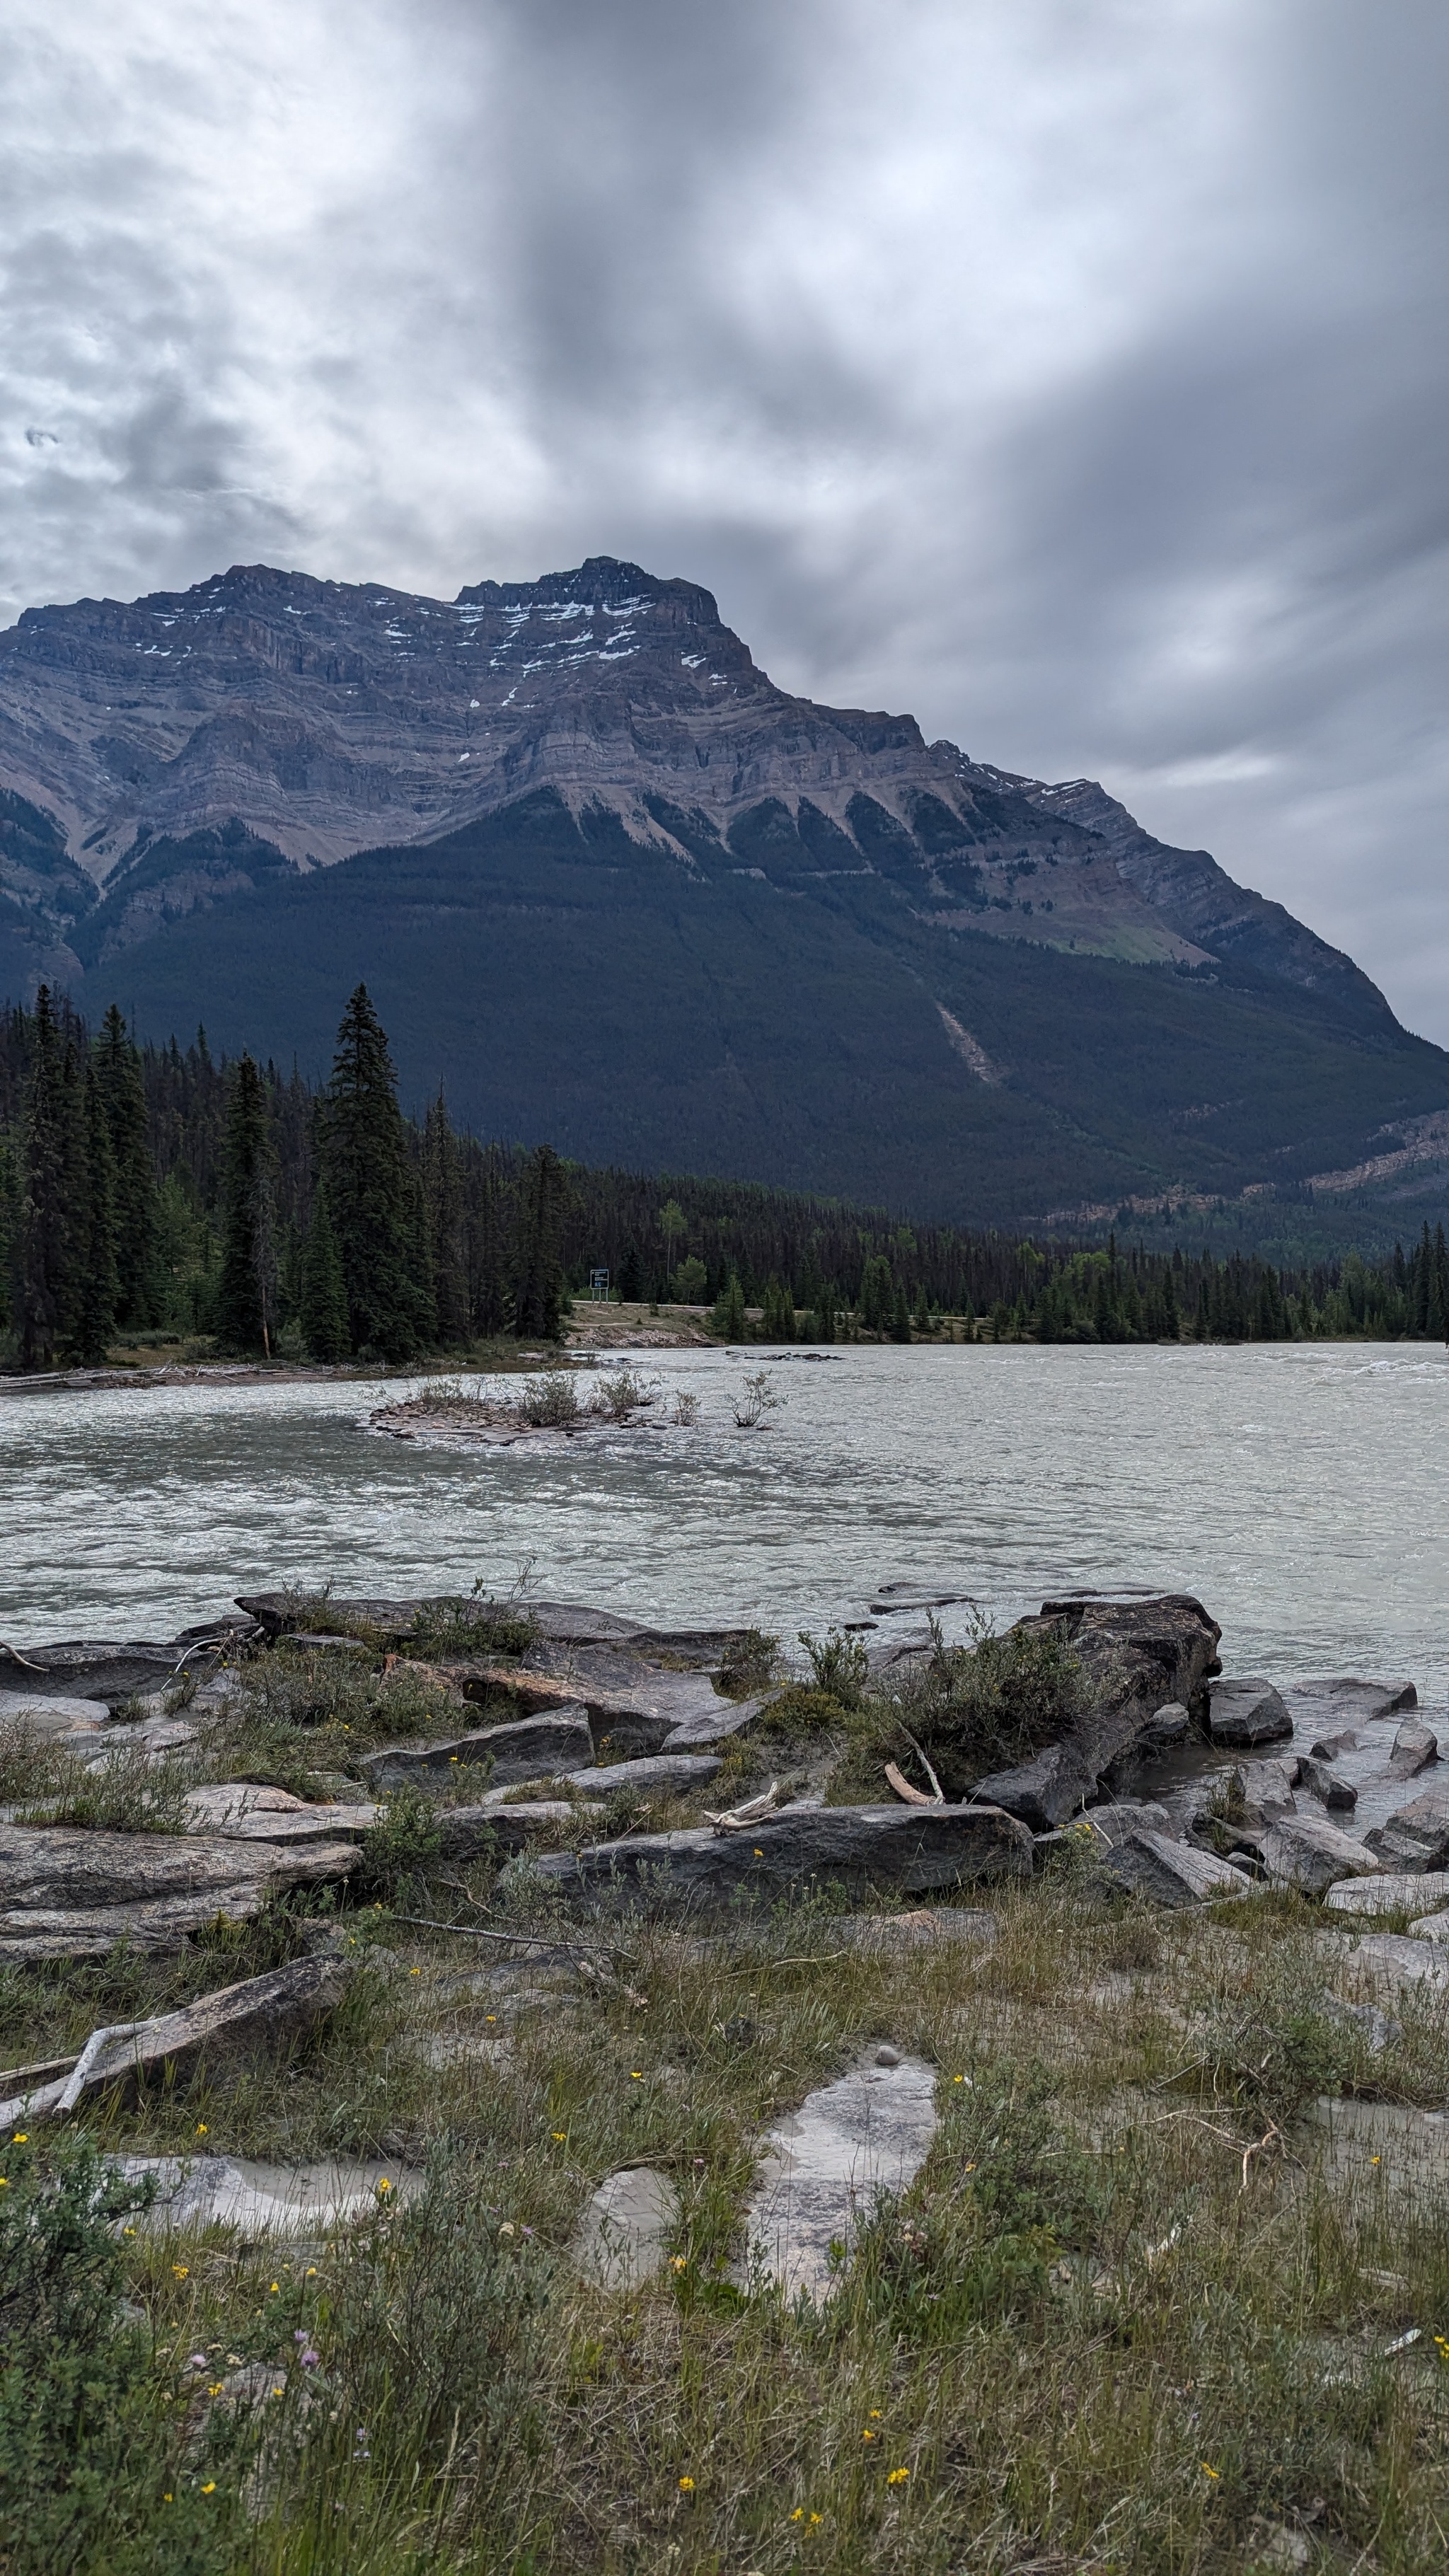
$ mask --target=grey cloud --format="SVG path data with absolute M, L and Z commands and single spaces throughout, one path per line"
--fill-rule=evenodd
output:
M 1449 178 L 1438 134 L 1449 27 L 1427 0 L 1211 0 L 790 0 L 689 0 L 254 0 L 246 9 L 181 0 L 163 30 L 146 0 L 78 0 L 57 42 L 33 0 L 16 0 L 0 198 L 8 255 L 0 309 L 0 580 L 11 601 L 172 585 L 249 555 L 446 592 L 485 573 L 531 574 L 609 550 L 706 581 L 777 680 L 828 698 L 908 708 L 979 755 L 1047 774 L 1098 773 L 1164 836 L 1203 845 L 1359 956 L 1412 1023 L 1449 1040 L 1449 929 L 1442 898 L 1445 480 L 1441 255 Z

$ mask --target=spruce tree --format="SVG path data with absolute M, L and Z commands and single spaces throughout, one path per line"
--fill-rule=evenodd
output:
M 117 1325 L 119 1282 L 116 1253 L 115 1172 L 108 1121 L 94 1062 L 87 1061 L 83 1075 L 76 1073 L 85 1136 L 85 1188 L 76 1210 L 76 1257 L 67 1338 L 74 1356 L 84 1365 L 103 1364 Z
M 889 1327 L 889 1337 L 893 1342 L 909 1344 L 912 1336 L 909 1306 L 905 1287 L 903 1281 L 897 1280 L 895 1284 Z
M 454 1346 L 467 1342 L 470 1326 L 463 1197 L 458 1149 L 441 1089 L 427 1112 L 423 1139 L 422 1162 L 432 1273 L 432 1293 L 437 1336 L 444 1345 Z
M 748 1338 L 748 1323 L 742 1285 L 737 1271 L 731 1268 L 724 1286 L 715 1302 L 711 1317 L 711 1328 L 723 1338 L 733 1342 L 742 1342 Z
M 51 1367 L 74 1314 L 80 1256 L 76 1191 L 75 1083 L 69 1078 L 47 986 L 40 985 L 22 1120 L 19 1218 L 17 1228 L 14 1304 L 22 1365 L 29 1370 Z
M 230 1079 L 223 1164 L 222 1255 L 214 1309 L 215 1330 L 227 1346 L 243 1350 L 261 1349 L 269 1357 L 275 1317 L 276 1275 L 275 1156 L 265 1089 L 253 1058 L 244 1052 Z
M 300 1324 L 305 1346 L 310 1357 L 323 1362 L 337 1362 L 348 1357 L 350 1346 L 347 1304 L 340 1253 L 329 1213 L 325 1188 L 319 1186 L 314 1196 L 312 1215 L 306 1236 L 302 1262 Z
M 506 1331 L 511 1317 L 510 1268 L 505 1239 L 512 1220 L 511 1193 L 507 1192 L 496 1149 L 489 1148 L 479 1173 L 468 1228 L 468 1274 L 471 1330 L 486 1338 Z
M 129 1329 L 143 1328 L 160 1320 L 161 1303 L 156 1222 L 156 1183 L 148 1136 L 147 1106 L 141 1058 L 117 1005 L 110 1005 L 91 1051 L 107 1126 L 113 1167 L 118 1324 Z
M 396 1362 L 411 1358 L 421 1345 L 431 1302 L 426 1278 L 419 1275 L 418 1210 L 387 1042 L 364 984 L 352 994 L 339 1029 L 337 1051 L 319 1119 L 320 1164 L 342 1269 L 351 1347 Z
M 561 1164 L 552 1147 L 537 1147 L 531 1161 L 523 1208 L 518 1272 L 515 1293 L 515 1331 L 520 1338 L 555 1341 L 561 1338 L 564 1289 L 560 1242 L 564 1182 Z

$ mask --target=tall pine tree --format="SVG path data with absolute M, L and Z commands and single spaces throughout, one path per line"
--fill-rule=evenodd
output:
M 467 1342 L 470 1322 L 462 1187 L 457 1143 L 450 1126 L 442 1089 L 427 1111 L 422 1148 L 422 1171 L 427 1211 L 436 1333 L 445 1346 Z
M 93 1061 L 107 1126 L 113 1170 L 117 1280 L 116 1319 L 125 1328 L 143 1328 L 160 1320 L 161 1296 L 157 1242 L 155 1173 L 148 1137 L 147 1109 L 142 1061 L 117 1005 L 110 1005 L 93 1046 Z
M 564 1182 L 562 1167 L 554 1150 L 546 1145 L 534 1150 L 526 1186 L 515 1297 L 515 1330 L 520 1338 L 555 1341 L 561 1338 L 564 1283 L 560 1248 Z
M 48 987 L 39 986 L 29 1074 L 24 1096 L 14 1304 L 22 1364 L 27 1369 L 48 1369 L 67 1337 L 74 1312 L 81 1256 L 77 1181 L 76 1088 L 57 1029 Z
M 347 1302 L 340 1254 L 329 1212 L 325 1187 L 319 1184 L 314 1194 L 312 1213 L 303 1250 L 300 1313 L 300 1327 L 308 1355 L 321 1362 L 336 1362 L 348 1357 L 350 1346 Z
M 244 1052 L 234 1069 L 230 1081 L 223 1166 L 222 1255 L 214 1312 L 217 1335 L 229 1348 L 270 1351 L 275 1319 L 277 1261 L 276 1252 L 275 1156 L 265 1088 L 253 1058 Z
M 82 1074 L 78 1065 L 73 1078 L 84 1134 L 84 1191 L 77 1190 L 75 1214 L 76 1256 L 67 1337 L 74 1356 L 85 1365 L 100 1365 L 116 1330 L 119 1283 L 116 1254 L 115 1175 L 109 1126 L 94 1063 L 88 1059 Z
M 341 1262 L 351 1347 L 396 1362 L 412 1358 L 424 1339 L 431 1301 L 428 1281 L 419 1275 L 418 1213 L 392 1065 L 385 1038 L 365 986 L 360 984 L 350 999 L 339 1030 L 337 1052 L 318 1121 L 321 1170 Z

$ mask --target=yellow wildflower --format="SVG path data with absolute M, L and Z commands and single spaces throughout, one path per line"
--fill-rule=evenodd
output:
M 695 2482 L 691 2476 L 681 2476 L 678 2482 L 679 2490 L 684 2493 L 693 2493 L 695 2486 Z
M 909 2479 L 910 2471 L 908 2467 L 902 2466 L 894 2469 L 888 2473 L 886 2482 L 888 2486 L 898 2486 L 904 2483 Z
M 172 2268 L 173 2274 L 178 2280 L 183 2280 L 188 2277 L 189 2267 L 184 2265 L 173 2264 Z

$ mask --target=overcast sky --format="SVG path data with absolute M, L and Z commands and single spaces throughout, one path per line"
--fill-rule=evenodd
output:
M 1051 778 L 1097 775 L 1164 838 L 1202 846 L 1359 957 L 1410 1025 L 1449 1043 L 1449 899 L 1444 868 L 1446 623 L 1445 105 L 1449 18 L 1440 0 L 573 0 L 569 0 L 6 0 L 0 52 L 0 623 L 29 603 L 184 585 L 240 559 L 449 595 L 482 576 L 530 577 L 602 551 L 703 581 L 775 679 L 824 700 L 906 709 L 980 758 Z

